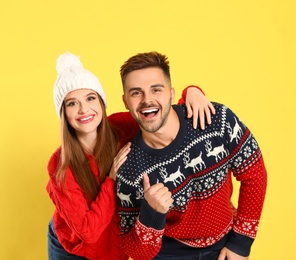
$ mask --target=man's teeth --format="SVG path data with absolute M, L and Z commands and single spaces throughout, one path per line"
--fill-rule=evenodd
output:
M 156 112 L 159 110 L 157 109 L 152 109 L 148 110 L 142 111 L 142 113 L 151 113 Z
M 91 116 L 81 119 L 81 121 L 85 121 L 91 119 L 93 117 Z

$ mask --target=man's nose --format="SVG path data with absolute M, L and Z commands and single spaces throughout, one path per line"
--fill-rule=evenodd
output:
M 148 93 L 143 93 L 142 96 L 141 103 L 145 103 L 149 104 L 150 103 L 152 99 L 150 94 Z

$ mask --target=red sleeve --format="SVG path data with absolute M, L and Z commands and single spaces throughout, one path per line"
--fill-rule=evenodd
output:
M 247 163 L 241 168 L 239 172 L 235 172 L 234 175 L 237 180 L 241 182 L 238 203 L 237 214 L 235 220 L 234 227 L 234 231 L 240 234 L 253 238 L 255 238 L 264 202 L 267 184 L 267 174 L 263 159 L 261 152 L 258 147 L 258 158 L 251 158 L 252 162 Z
M 240 234 L 254 239 L 256 235 L 264 202 L 267 184 L 267 172 L 264 163 L 263 157 L 258 143 L 253 135 L 243 122 L 229 109 L 227 109 L 225 115 L 227 124 L 225 124 L 227 129 L 224 133 L 225 144 L 227 143 L 230 158 L 229 165 L 234 177 L 240 182 L 238 205 L 233 228 L 234 231 Z M 234 126 L 233 128 L 226 126 L 231 122 Z
M 112 114 L 108 118 L 108 119 L 110 123 L 113 127 L 118 135 L 121 146 L 125 145 L 127 142 L 131 141 L 139 129 L 138 123 L 133 119 L 129 112 L 120 112 Z
M 129 232 L 123 235 L 122 246 L 124 252 L 128 255 L 134 260 L 149 260 L 154 258 L 159 252 L 161 248 L 162 242 L 162 237 L 165 229 L 159 230 L 143 225 L 138 218 L 135 223 L 135 226 L 131 228 Z
M 165 230 L 166 218 L 167 214 L 163 214 L 155 211 L 148 203 L 145 199 L 141 202 L 140 213 L 133 226 L 129 230 L 125 229 L 121 230 L 123 238 L 122 241 L 122 249 L 134 260 L 146 260 L 153 259 L 159 252 L 161 248 L 162 242 L 162 238 Z
M 185 104 L 186 100 L 186 96 L 188 88 L 193 87 L 198 88 L 205 96 L 205 94 L 201 88 L 197 86 L 193 85 L 189 85 L 191 86 L 187 86 L 182 92 L 181 98 L 179 99 L 178 104 L 178 105 Z
M 47 188 L 49 195 L 56 207 L 56 209 L 60 216 L 64 219 L 71 230 L 83 241 L 87 243 L 93 243 L 97 241 L 106 227 L 109 225 L 115 212 L 116 205 L 115 188 L 115 181 L 108 177 L 104 181 L 101 186 L 101 190 L 96 199 L 89 205 L 85 195 L 75 180 L 70 168 L 67 169 L 66 174 L 66 189 L 57 185 L 55 178 L 55 173 L 59 160 L 59 152 L 56 152 L 51 158 L 48 164 L 48 170 L 50 178 Z
M 233 232 L 231 232 L 226 245 L 228 249 L 242 256 L 248 256 L 257 232 L 265 196 L 267 180 L 267 175 L 262 155 L 258 149 L 259 156 L 251 158 L 252 162 L 245 165 L 239 171 L 233 174 L 237 180 L 241 182 L 239 196 L 238 206 L 234 219 Z

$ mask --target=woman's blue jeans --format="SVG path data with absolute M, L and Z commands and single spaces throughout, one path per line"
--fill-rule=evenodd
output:
M 56 233 L 55 235 L 54 227 L 52 219 L 51 219 L 49 223 L 48 230 L 48 259 L 51 260 L 84 260 L 88 259 L 80 256 L 78 256 L 74 255 L 67 252 L 62 246 L 57 238 Z

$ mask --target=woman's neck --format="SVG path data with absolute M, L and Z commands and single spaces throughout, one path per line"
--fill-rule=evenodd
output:
M 85 135 L 78 135 L 78 139 L 80 142 L 84 150 L 87 154 L 93 155 L 94 147 L 95 147 L 97 134 L 89 134 Z

